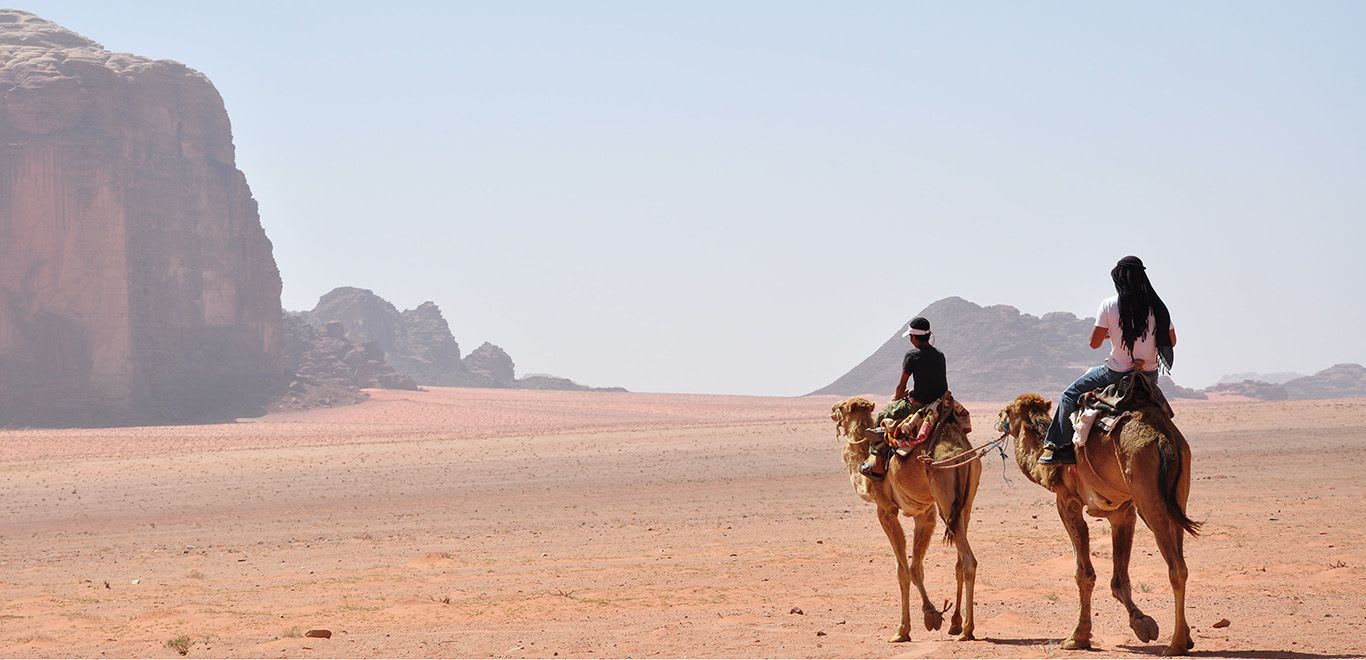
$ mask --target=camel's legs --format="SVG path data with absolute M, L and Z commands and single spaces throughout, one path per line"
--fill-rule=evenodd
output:
M 1090 649 L 1091 631 L 1091 602 L 1096 576 L 1090 557 L 1089 544 L 1089 529 L 1082 513 L 1082 503 L 1079 499 L 1071 498 L 1059 493 L 1056 502 L 1059 515 L 1068 533 L 1073 545 L 1076 558 L 1076 571 L 1075 576 L 1079 591 L 1080 609 L 1077 625 L 1070 637 L 1063 642 L 1063 649 Z
M 958 590 L 958 597 L 952 620 L 951 634 L 959 632 L 958 641 L 964 641 L 974 639 L 973 633 L 975 628 L 973 612 L 975 577 L 977 562 L 967 537 L 968 519 L 968 511 L 964 511 L 958 522 L 959 527 L 954 536 L 954 541 L 958 554 L 957 570 Z M 961 626 L 961 630 L 953 630 Z
M 942 613 L 934 605 L 928 596 L 924 581 L 924 559 L 934 532 L 936 510 L 932 505 L 920 514 L 914 517 L 913 550 L 911 568 L 911 577 L 918 590 L 922 600 L 922 610 L 926 630 L 939 630 L 942 626 L 943 620 Z
M 1129 624 L 1139 639 L 1144 642 L 1150 642 L 1159 636 L 1158 624 L 1153 618 L 1145 615 L 1132 599 L 1129 565 L 1136 522 L 1135 510 L 1132 503 L 1128 503 L 1108 516 L 1112 531 L 1113 559 L 1114 568 L 1111 584 L 1112 595 L 1124 605 L 1129 617 Z
M 906 542 L 904 531 L 898 518 L 898 510 L 894 508 L 878 508 L 878 519 L 892 547 L 897 563 L 897 573 L 900 592 L 901 617 L 897 635 L 888 640 L 894 642 L 909 641 L 910 619 L 909 608 L 910 568 L 907 561 Z
M 1185 614 L 1185 588 L 1188 572 L 1184 556 L 1184 530 L 1166 516 L 1153 516 L 1161 519 L 1159 525 L 1152 527 L 1160 551 L 1169 568 L 1169 577 L 1173 591 L 1175 606 L 1175 617 L 1173 634 L 1171 642 L 1163 652 L 1163 656 L 1183 655 L 1194 646 Z
M 1171 644 L 1162 653 L 1167 656 L 1183 655 L 1194 646 L 1185 614 L 1185 588 L 1188 572 L 1184 557 L 1184 529 L 1170 516 L 1159 483 L 1136 480 L 1132 483 L 1135 506 L 1138 514 L 1153 533 L 1158 547 L 1169 569 L 1169 579 L 1173 589 L 1175 614 Z M 1181 491 L 1182 484 L 1178 484 L 1178 501 L 1187 493 Z

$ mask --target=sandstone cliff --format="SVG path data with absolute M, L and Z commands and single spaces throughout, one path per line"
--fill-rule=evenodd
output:
M 1087 345 L 1095 320 L 1057 311 L 1038 317 L 1021 313 L 1016 308 L 1004 305 L 984 307 L 954 296 L 934 302 L 917 315 L 930 319 L 934 333 L 933 344 L 947 355 L 949 388 L 960 400 L 1007 401 L 1024 392 L 1039 392 L 1053 399 L 1087 369 L 1104 361 L 1104 350 L 1091 350 Z M 900 375 L 902 358 L 911 345 L 901 334 L 904 324 L 879 349 L 847 373 L 812 394 L 850 395 L 871 393 L 890 397 Z M 1183 394 L 1192 390 L 1180 388 L 1163 391 L 1174 398 Z
M 236 167 L 228 117 L 215 87 L 201 74 L 178 63 L 107 52 L 97 43 L 30 14 L 0 9 L 0 424 L 78 425 L 222 419 L 261 413 L 280 385 L 282 329 L 279 274 L 244 175 Z

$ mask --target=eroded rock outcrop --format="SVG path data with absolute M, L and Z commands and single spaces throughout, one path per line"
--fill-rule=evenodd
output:
M 244 174 L 235 167 L 229 121 L 221 98 L 207 78 L 179 63 L 105 51 L 99 44 L 25 12 L 0 9 L 0 424 L 80 425 L 205 420 L 260 414 L 281 386 L 281 281 Z
M 591 388 L 563 378 L 541 375 L 516 379 L 514 362 L 508 352 L 487 341 L 463 358 L 448 322 L 437 305 L 429 300 L 413 309 L 400 312 L 395 306 L 370 290 L 353 287 L 339 287 L 322 296 L 313 310 L 301 313 L 300 317 L 316 328 L 331 323 L 341 323 L 351 341 L 373 342 L 383 354 L 385 361 L 399 373 L 411 377 L 417 384 L 437 386 L 610 391 L 626 391 L 619 388 Z
M 515 366 L 511 358 L 503 349 L 490 343 L 485 342 L 469 354 L 463 361 L 466 369 L 472 377 L 485 381 L 489 387 L 512 387 L 516 384 L 515 371 Z
M 412 378 L 398 372 L 386 362 L 383 351 L 376 342 L 357 343 L 348 339 L 345 327 L 339 322 L 332 322 L 319 329 L 310 325 L 300 316 L 286 314 L 284 321 L 284 356 L 288 386 L 286 393 L 273 405 L 277 409 L 305 409 L 354 403 L 367 399 L 361 388 L 376 388 L 414 390 L 419 389 Z

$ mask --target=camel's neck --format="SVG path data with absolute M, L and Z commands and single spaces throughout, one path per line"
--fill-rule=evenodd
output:
M 1043 450 L 1043 439 L 1028 423 L 1021 425 L 1021 431 L 1015 438 L 1015 455 L 1017 463 L 1025 476 L 1035 483 L 1049 488 L 1051 473 L 1056 469 L 1038 464 L 1038 460 Z
M 861 415 L 844 424 L 843 431 L 847 441 L 843 453 L 843 459 L 851 475 L 858 473 L 859 466 L 868 458 L 868 450 L 872 437 L 867 431 L 873 424 L 871 415 Z

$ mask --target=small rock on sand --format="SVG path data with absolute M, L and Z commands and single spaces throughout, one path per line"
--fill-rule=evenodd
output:
M 788 612 L 791 614 L 804 615 L 804 611 L 798 607 L 794 607 Z
M 1225 628 L 1230 626 L 1231 622 L 1226 618 L 1220 620 L 1212 625 L 1213 628 Z
M 323 629 L 313 629 L 306 632 L 304 636 L 310 638 L 315 638 L 330 639 L 333 633 L 329 630 Z

